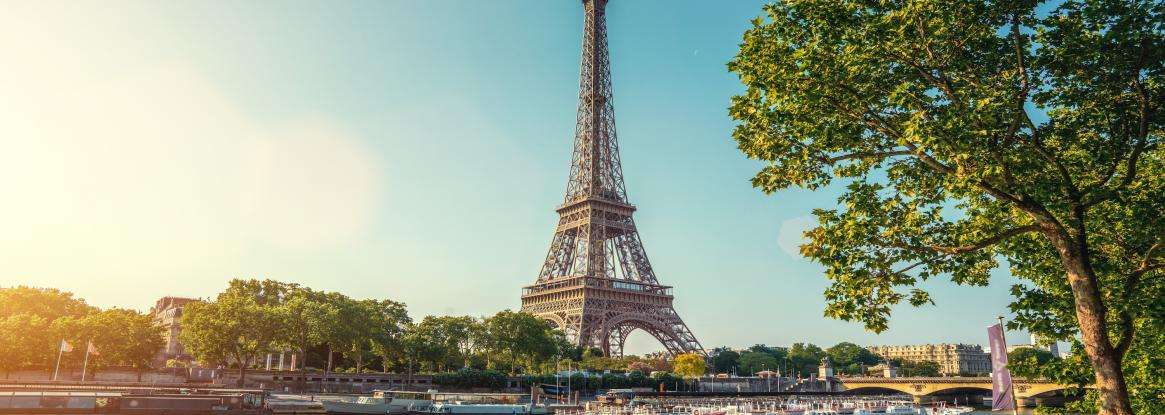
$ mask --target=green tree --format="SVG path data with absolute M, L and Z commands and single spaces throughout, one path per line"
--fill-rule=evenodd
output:
M 741 357 L 739 353 L 727 347 L 719 347 L 712 350 L 710 359 L 713 372 L 716 373 L 729 373 L 735 368 L 739 366 Z
M 937 362 L 929 361 L 913 361 L 898 359 L 892 359 L 892 364 L 898 367 L 898 375 L 904 377 L 935 377 L 940 375 L 940 368 Z
M 822 358 L 826 356 L 826 352 L 816 345 L 803 343 L 794 343 L 787 354 L 790 361 L 792 372 L 804 376 L 808 376 L 816 371 Z
M 143 372 L 152 367 L 152 363 L 157 354 L 165 345 L 161 327 L 156 324 L 151 316 L 132 310 L 114 308 L 79 317 L 64 317 L 53 322 L 57 332 L 62 333 L 61 337 L 73 344 L 78 352 L 73 354 L 69 359 L 83 362 L 87 344 L 91 341 L 99 353 L 89 356 L 89 364 L 92 371 L 110 365 L 134 367 L 139 381 Z
M 307 288 L 297 288 L 288 293 L 284 300 L 277 308 L 277 317 L 281 322 L 280 327 L 279 346 L 290 348 L 300 356 L 299 366 L 300 378 L 298 387 L 302 389 L 304 380 L 306 376 L 308 349 L 322 344 L 325 340 L 328 332 L 327 328 L 338 323 L 339 317 L 339 310 L 320 293 Z
M 8 288 L 0 288 L 0 318 L 21 314 L 33 315 L 38 316 L 50 322 L 62 317 L 79 317 L 98 311 L 95 307 L 90 306 L 80 299 L 74 298 L 72 293 L 66 292 L 51 288 L 37 288 L 22 286 Z
M 386 372 L 393 359 L 399 359 L 402 337 L 412 321 L 408 315 L 405 304 L 390 300 L 380 300 L 372 304 L 373 319 L 376 329 L 372 338 L 369 350 L 375 355 L 381 357 L 383 368 Z
M 1017 288 L 1017 307 L 1032 314 L 1018 323 L 1039 334 L 1063 340 L 1079 332 L 1095 374 L 1101 414 L 1132 413 L 1122 362 L 1146 313 L 1143 304 L 1164 301 L 1146 282 L 1165 268 L 1165 222 L 1158 219 L 1165 202 L 1165 155 L 1161 149 L 1165 63 L 1165 10 L 1158 1 L 891 1 L 887 2 L 790 0 L 765 6 L 766 17 L 756 19 L 728 68 L 738 74 L 748 91 L 734 98 L 729 113 L 740 122 L 733 135 L 745 155 L 768 162 L 752 183 L 767 193 L 794 186 L 817 189 L 839 178 L 846 184 L 838 209 L 814 211 L 820 224 L 809 232 L 802 254 L 827 266 L 826 316 L 864 322 L 868 330 L 884 331 L 892 307 L 904 300 L 916 306 L 932 302 L 928 293 L 917 287 L 919 281 L 944 274 L 957 284 L 985 285 L 998 257 L 1010 262 L 1013 274 L 1034 284 Z M 1035 298 L 1071 303 L 1071 308 L 1052 306 Z
M 749 351 L 741 354 L 739 361 L 739 373 L 745 375 L 751 375 L 764 370 L 775 370 L 779 369 L 780 361 L 772 355 L 768 353 Z
M 555 331 L 547 322 L 527 313 L 504 310 L 486 319 L 484 323 L 494 352 L 502 353 L 508 358 L 511 372 L 516 374 L 519 358 L 528 361 L 533 368 L 538 361 L 546 360 L 556 355 L 558 350 Z
M 1054 358 L 1051 352 L 1046 350 L 1032 347 L 1020 347 L 1008 352 L 1008 365 L 1014 372 L 1014 367 L 1020 364 L 1031 364 L 1037 366 L 1045 364 Z
M 826 350 L 826 353 L 837 371 L 849 374 L 861 374 L 861 367 L 869 365 L 874 365 L 878 363 L 878 357 L 865 348 L 849 342 L 841 342 Z
M 327 374 L 332 372 L 334 363 L 334 356 L 338 349 L 342 351 L 344 347 L 349 345 L 351 340 L 358 336 L 357 332 L 361 329 L 363 319 L 359 317 L 360 310 L 352 299 L 338 292 L 325 292 L 323 296 L 325 301 L 337 310 L 337 320 L 332 324 L 324 328 L 322 335 L 326 352 L 326 360 L 324 368 L 325 378 Z
M 701 355 L 697 353 L 684 353 L 676 356 L 673 361 L 673 370 L 676 375 L 689 380 L 698 378 L 706 373 L 707 369 L 705 358 Z
M 0 369 L 6 373 L 12 370 L 28 367 L 51 367 L 55 359 L 58 341 L 66 334 L 56 329 L 54 323 L 63 319 L 81 318 L 98 310 L 94 307 L 90 306 L 70 293 L 50 288 L 19 287 L 0 288 L 0 333 L 5 333 L 0 338 Z
M 768 354 L 778 360 L 783 361 L 788 355 L 788 349 L 784 347 L 769 346 L 762 344 L 757 344 L 750 347 L 749 351 Z
M 481 331 L 476 327 L 480 324 L 475 318 L 468 316 L 441 316 L 432 318 L 435 332 L 442 344 L 442 350 L 446 352 L 445 361 L 457 360 L 463 369 L 468 367 L 475 347 L 475 335 Z
M 442 330 L 441 317 L 427 316 L 410 329 L 410 341 L 409 345 L 413 350 L 414 355 L 417 360 L 430 363 L 430 371 L 437 372 L 444 370 L 444 364 L 448 361 L 447 357 L 453 353 L 454 341 L 446 337 Z
M 247 368 L 273 349 L 278 340 L 277 334 L 280 318 L 277 308 L 260 304 L 255 297 L 227 291 L 219 295 L 215 301 L 207 302 L 198 301 L 187 304 L 184 308 L 181 322 L 183 329 L 179 337 L 187 350 L 199 361 L 205 363 L 236 364 L 239 371 L 238 387 L 243 386 Z
M 345 347 L 345 357 L 355 360 L 354 373 L 361 373 L 364 365 L 364 359 L 372 353 L 371 348 L 373 343 L 383 335 L 382 331 L 386 330 L 385 323 L 381 318 L 379 301 L 367 299 L 352 301 L 350 306 L 353 312 L 348 315 L 346 324 L 350 326 L 350 335 L 344 343 Z
M 41 316 L 24 313 L 19 313 L 0 317 L 0 333 L 5 333 L 0 338 L 0 371 L 4 372 L 6 379 L 11 371 L 27 367 L 39 365 L 44 366 L 49 355 L 55 350 L 56 340 L 50 335 L 49 322 Z

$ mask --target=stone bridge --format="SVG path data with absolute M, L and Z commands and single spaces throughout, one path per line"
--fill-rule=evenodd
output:
M 871 377 L 857 377 L 853 378 L 838 378 L 840 390 L 847 392 L 860 392 L 864 390 L 872 392 L 879 390 L 891 390 L 911 395 L 919 402 L 933 401 L 936 396 L 951 395 L 980 395 L 985 392 L 989 395 L 992 388 L 992 381 L 990 377 L 917 377 L 895 378 Z M 1034 380 L 1015 378 L 1014 385 L 1016 396 L 1022 405 L 1032 405 L 1036 399 L 1053 399 L 1061 395 L 1057 393 L 1071 387 L 1044 380 Z

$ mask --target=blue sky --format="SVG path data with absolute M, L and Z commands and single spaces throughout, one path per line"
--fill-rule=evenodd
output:
M 0 48 L 6 51 L 0 79 L 0 173 L 15 179 L 6 193 L 8 210 L 0 221 L 0 285 L 60 286 L 98 305 L 146 309 L 160 295 L 211 296 L 233 277 L 276 278 L 360 297 L 387 297 L 406 302 L 412 314 L 486 314 L 518 306 L 519 288 L 534 281 L 547 248 L 566 181 L 575 116 L 582 9 L 577 1 L 467 1 L 267 2 L 27 2 L 0 16 Z M 743 158 L 730 138 L 729 97 L 742 88 L 725 67 L 761 1 L 614 1 L 607 7 L 617 123 L 629 196 L 639 208 L 635 219 L 660 280 L 676 287 L 676 307 L 705 346 L 854 341 L 865 345 L 940 342 L 985 343 L 985 327 L 1006 308 L 1011 278 L 1001 269 L 986 288 L 930 283 L 937 306 L 897 312 L 888 332 L 874 336 L 859 325 L 822 318 L 824 279 L 821 268 L 794 255 L 812 208 L 834 206 L 836 189 L 813 192 L 790 190 L 767 196 L 748 185 L 759 164 Z M 645 334 L 635 334 L 629 347 L 633 353 L 657 348 Z M 1021 332 L 1011 342 L 1027 342 Z

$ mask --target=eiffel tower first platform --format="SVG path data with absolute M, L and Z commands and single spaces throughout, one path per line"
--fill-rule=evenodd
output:
M 548 320 L 566 333 L 570 340 L 579 345 L 601 348 L 606 356 L 621 356 L 627 336 L 636 329 L 645 331 L 660 341 L 670 354 L 705 351 L 673 307 L 672 287 L 660 284 L 650 264 L 632 218 L 635 207 L 628 202 L 622 174 L 615 126 L 605 22 L 606 0 L 583 0 L 585 18 L 582 51 L 579 102 L 571 168 L 564 201 L 556 210 L 560 216 L 548 254 L 535 284 L 523 289 L 522 310 Z

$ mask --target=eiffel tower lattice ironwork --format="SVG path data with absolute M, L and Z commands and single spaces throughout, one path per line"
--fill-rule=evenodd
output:
M 560 216 L 548 254 L 535 284 L 523 289 L 522 310 L 548 320 L 564 331 L 574 344 L 601 348 L 607 356 L 620 356 L 629 334 L 639 328 L 659 340 L 670 354 L 705 351 L 673 307 L 672 287 L 660 284 L 647 257 L 632 217 L 635 207 L 628 202 L 622 174 L 615 125 L 605 21 L 606 0 L 583 0 L 585 18 L 582 48 L 579 102 L 572 161 L 564 202 L 556 209 Z

